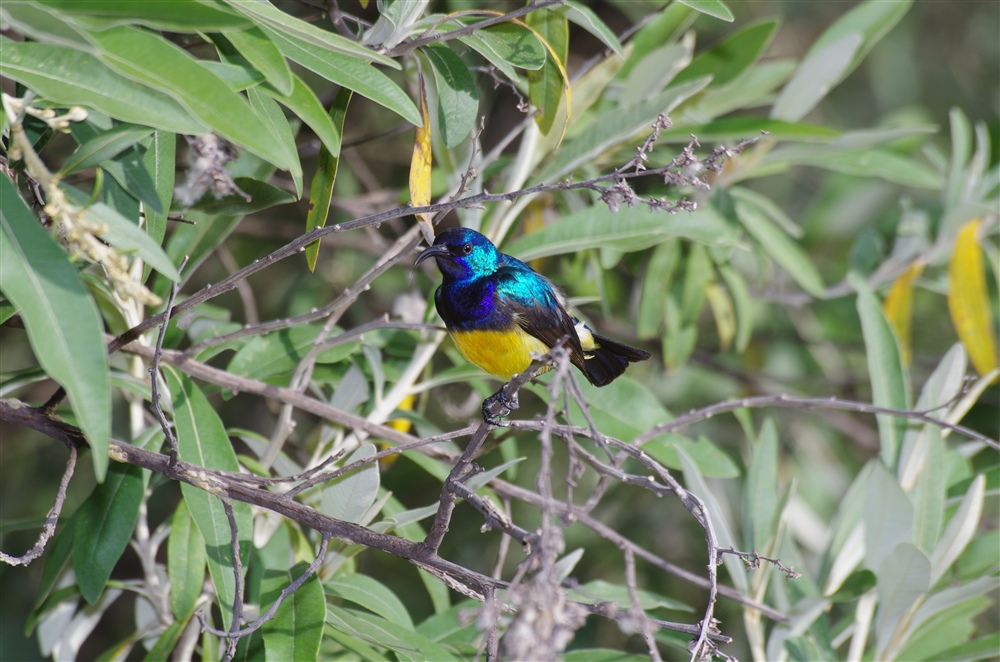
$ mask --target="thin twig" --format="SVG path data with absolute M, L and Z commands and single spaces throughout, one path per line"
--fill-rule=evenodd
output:
M 178 442 L 173 430 L 173 426 L 168 422 L 160 405 L 160 395 L 158 387 L 160 376 L 160 363 L 163 353 L 163 344 L 173 309 L 173 306 L 181 281 L 177 281 L 171 288 L 153 354 L 151 364 L 148 370 L 150 376 L 151 394 L 151 407 L 168 443 L 170 457 L 172 465 L 176 465 L 179 453 Z M 188 262 L 188 256 L 185 256 L 177 272 L 182 271 Z

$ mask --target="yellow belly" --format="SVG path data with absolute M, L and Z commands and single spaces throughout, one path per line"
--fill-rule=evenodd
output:
M 512 329 L 501 331 L 471 331 L 451 332 L 451 336 L 460 352 L 467 360 L 489 373 L 508 382 L 515 374 L 523 372 L 531 363 L 531 353 L 545 354 L 550 349 L 546 345 L 517 326 Z

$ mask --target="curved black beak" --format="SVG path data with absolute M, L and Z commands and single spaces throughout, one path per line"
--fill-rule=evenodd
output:
M 450 250 L 444 245 L 432 245 L 421 252 L 417 257 L 414 263 L 414 267 L 418 266 L 422 262 L 432 257 L 444 256 L 445 255 L 450 255 Z

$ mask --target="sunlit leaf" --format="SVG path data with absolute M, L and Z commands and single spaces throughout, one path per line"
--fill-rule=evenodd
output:
M 411 203 L 415 206 L 425 206 L 430 204 L 431 198 L 432 154 L 431 129 L 426 99 L 426 91 L 422 74 L 419 79 L 420 101 L 420 108 L 424 123 L 416 129 L 409 176 L 409 184 Z M 420 213 L 415 215 L 427 245 L 433 244 L 434 238 L 434 232 L 429 215 Z
M 729 8 L 720 0 L 678 0 L 678 2 L 707 15 L 729 22 L 734 21 L 734 16 Z
M 421 50 L 433 73 L 438 105 L 438 124 L 442 140 L 446 147 L 453 148 L 468 138 L 474 128 L 479 108 L 478 90 L 466 64 L 449 47 L 439 44 L 431 44 Z M 426 96 L 420 103 L 426 104 Z
M 996 339 L 991 317 L 990 304 L 981 249 L 976 239 L 976 235 L 981 220 L 975 219 L 965 224 L 958 233 L 948 269 L 949 283 L 947 300 L 951 319 L 959 338 L 965 347 L 972 364 L 982 376 L 998 366 Z
M 912 339 L 911 335 L 912 317 L 912 300 L 913 290 L 916 280 L 922 272 L 924 266 L 921 261 L 915 261 L 894 282 L 884 303 L 886 317 L 894 329 L 899 340 L 901 353 L 904 365 L 910 365 L 912 354 Z
M 264 645 L 266 660 L 284 661 L 289 660 L 317 660 L 325 623 L 325 601 L 323 588 L 318 576 L 313 574 L 279 606 L 274 618 L 261 628 Z M 265 571 L 261 584 L 261 603 L 268 606 L 278 599 L 284 589 L 302 574 L 309 564 L 303 561 L 284 571 L 269 569 Z
M 555 11 L 543 10 L 530 13 L 524 20 L 546 46 L 548 55 L 545 63 L 540 70 L 528 72 L 529 88 L 529 97 L 533 105 L 541 111 L 535 118 L 537 125 L 543 134 L 548 134 L 554 125 L 564 91 L 568 101 L 570 93 L 569 83 L 565 68 L 568 52 L 569 32 L 567 19 Z

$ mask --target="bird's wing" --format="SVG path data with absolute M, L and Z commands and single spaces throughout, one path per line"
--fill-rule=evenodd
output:
M 497 270 L 493 277 L 496 285 L 495 300 L 497 307 L 515 318 L 521 328 L 550 348 L 567 335 L 569 339 L 566 345 L 570 352 L 572 361 L 583 369 L 584 355 L 572 319 L 561 303 L 562 299 L 557 289 L 546 279 L 522 263 L 507 265 Z

